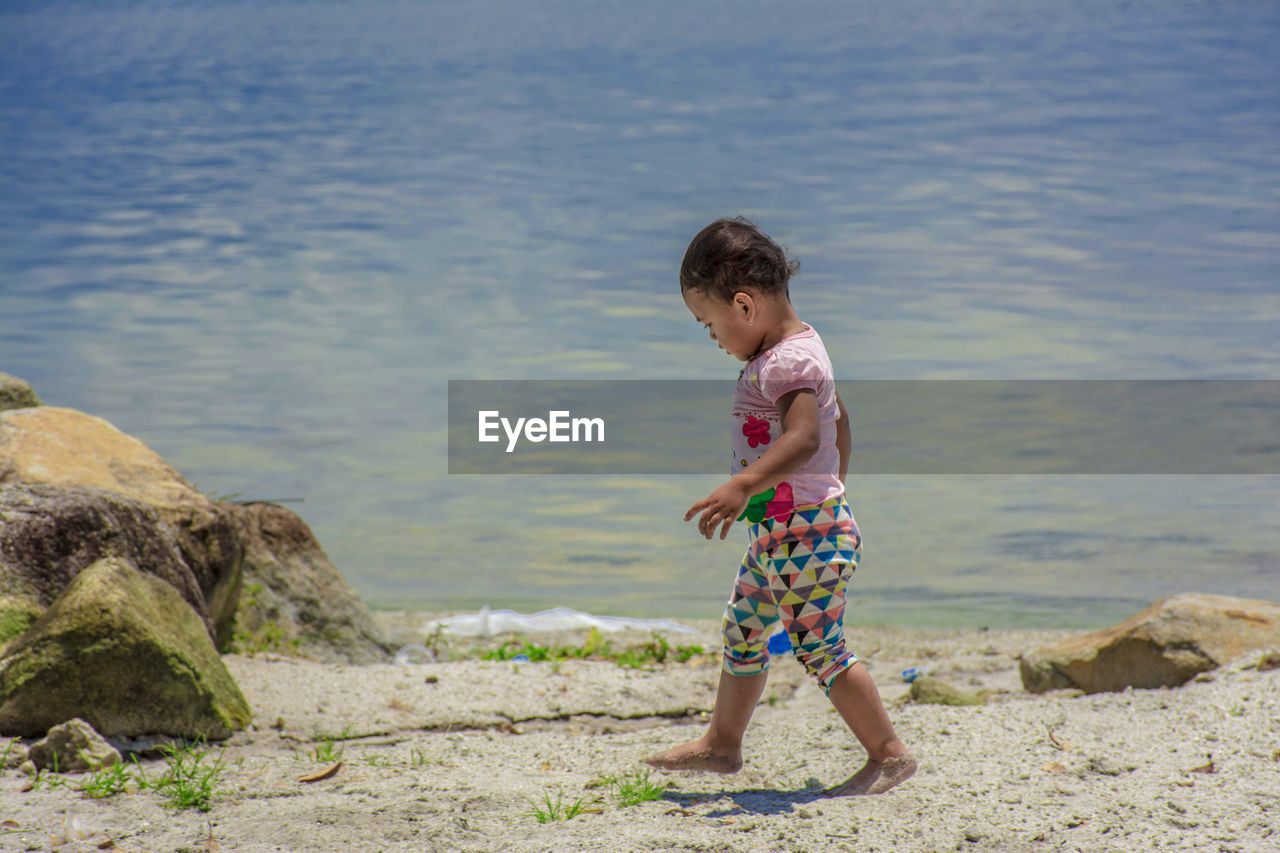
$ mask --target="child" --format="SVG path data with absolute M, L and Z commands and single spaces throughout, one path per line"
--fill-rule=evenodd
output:
M 733 398 L 732 478 L 687 510 L 686 521 L 699 513 L 698 530 L 709 539 L 719 525 L 722 540 L 735 520 L 748 520 L 749 543 L 723 621 L 724 661 L 713 713 L 705 736 L 645 760 L 663 770 L 702 770 L 732 774 L 742 767 L 741 739 L 765 686 L 769 661 L 765 634 L 779 618 L 800 661 L 821 686 L 869 755 L 866 765 L 844 782 L 826 791 L 829 796 L 883 793 L 913 775 L 917 762 L 896 734 L 869 673 L 843 645 L 844 590 L 860 556 L 861 536 L 843 495 L 850 450 L 849 418 L 835 387 L 831 363 L 817 332 L 798 318 L 789 300 L 788 281 L 796 268 L 777 245 L 744 218 L 718 220 L 701 231 L 690 244 L 680 270 L 680 285 L 687 306 L 721 348 L 744 363 Z

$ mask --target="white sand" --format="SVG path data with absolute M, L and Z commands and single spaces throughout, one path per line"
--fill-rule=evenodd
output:
M 710 709 L 717 673 L 715 658 L 643 671 L 578 660 L 561 665 L 461 662 L 419 667 L 344 667 L 266 658 L 226 658 L 255 712 L 255 727 L 228 742 L 223 790 L 208 813 L 171 810 L 150 790 L 95 801 L 68 787 L 21 792 L 26 779 L 11 770 L 0 779 L 0 817 L 19 831 L 0 837 L 2 850 L 255 851 L 942 851 L 1107 850 L 1280 851 L 1280 671 L 1258 672 L 1254 654 L 1182 688 L 1089 696 L 1023 694 L 1016 673 L 1016 654 L 1062 633 L 916 631 L 864 628 L 850 632 L 886 697 L 899 732 L 923 761 L 917 777 L 882 797 L 824 799 L 819 788 L 840 781 L 863 764 L 864 753 L 792 659 L 779 660 L 747 738 L 745 769 L 737 776 L 654 774 L 674 784 L 661 799 L 621 808 L 597 779 L 643 769 L 642 756 L 702 733 L 696 713 Z M 916 663 L 960 687 L 1006 689 L 981 707 L 896 706 L 907 688 L 897 673 Z M 311 756 L 317 737 L 341 735 L 344 766 L 328 780 L 303 784 L 297 778 L 325 767 Z M 573 820 L 540 824 L 528 813 L 548 796 L 590 806 Z M 714 646 L 714 625 L 700 623 L 701 643 Z M 163 764 L 146 762 L 153 777 Z

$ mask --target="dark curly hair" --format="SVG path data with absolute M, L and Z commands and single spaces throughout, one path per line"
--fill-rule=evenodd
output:
M 737 291 L 748 290 L 763 294 L 781 294 L 789 297 L 788 281 L 798 270 L 800 263 L 788 260 L 784 249 L 759 230 L 755 224 L 743 217 L 717 219 L 700 231 L 690 243 L 683 260 L 679 276 L 682 292 L 694 290 L 728 303 Z

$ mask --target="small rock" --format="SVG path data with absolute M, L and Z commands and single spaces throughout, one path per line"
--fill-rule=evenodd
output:
M 22 763 L 18 768 L 19 772 L 29 777 L 35 777 L 39 771 L 34 762 L 27 760 Z
M 987 837 L 987 834 L 977 829 L 969 829 L 965 831 L 964 836 L 965 840 L 970 843 L 978 843 Z
M 1280 651 L 1275 650 L 1271 650 L 1262 657 L 1257 665 L 1257 671 L 1263 672 L 1280 669 Z
M 36 394 L 29 384 L 22 379 L 0 372 L 0 410 L 16 409 L 40 406 L 41 402 Z
M 927 677 L 921 677 L 911 683 L 910 698 L 912 702 L 924 704 L 936 704 L 956 706 L 981 705 L 986 703 L 982 697 L 962 690 L 935 678 Z
M 1100 757 L 1094 757 L 1089 759 L 1087 766 L 1087 770 L 1094 773 L 1111 776 L 1118 776 L 1132 772 L 1137 769 L 1135 765 L 1120 763 L 1108 758 Z
M 91 771 L 121 762 L 120 753 L 103 739 L 88 723 L 81 719 L 75 718 L 49 730 L 46 737 L 32 745 L 29 751 L 30 760 L 40 769 L 55 769 L 59 773 Z
M 169 748 L 180 745 L 180 741 L 173 737 L 165 735 L 146 735 L 137 737 L 125 736 L 115 736 L 105 738 L 109 744 L 118 750 L 122 756 L 131 754 L 144 758 L 158 758 L 163 756 Z

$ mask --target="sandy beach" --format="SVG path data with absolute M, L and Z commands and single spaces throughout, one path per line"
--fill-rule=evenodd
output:
M 0 848 L 7 850 L 244 851 L 890 851 L 1143 851 L 1264 851 L 1280 849 L 1280 671 L 1260 672 L 1252 654 L 1180 688 L 1082 696 L 1077 693 L 1026 694 L 1018 681 L 1017 655 L 1068 632 L 918 630 L 851 627 L 850 638 L 876 679 L 899 731 L 922 760 L 917 776 L 884 796 L 828 799 L 820 791 L 861 767 L 865 754 L 791 657 L 778 659 L 747 738 L 744 770 L 735 776 L 654 773 L 649 781 L 669 785 L 656 799 L 623 806 L 616 781 L 644 777 L 643 756 L 701 733 L 719 675 L 715 623 L 691 622 L 697 633 L 667 635 L 672 645 L 702 644 L 712 653 L 681 662 L 631 670 L 603 661 L 516 663 L 470 659 L 422 665 L 331 666 L 277 655 L 224 658 L 255 712 L 254 725 L 220 746 L 224 769 L 209 812 L 173 809 L 157 792 L 130 787 L 123 793 L 96 800 L 78 790 L 83 774 L 25 792 L 27 777 L 6 770 L 0 789 Z M 957 707 L 907 703 L 901 669 L 915 665 L 965 690 L 990 692 L 987 705 Z M 400 641 L 421 640 L 425 614 L 377 614 L 385 629 Z M 490 640 L 444 640 L 441 657 L 466 655 L 497 643 Z M 557 803 L 582 809 L 573 819 L 538 822 Z M 649 641 L 647 633 L 610 634 L 614 647 Z M 536 643 L 582 643 L 585 632 L 568 632 Z M 320 781 L 299 781 L 341 761 L 338 770 Z M 158 778 L 165 762 L 147 758 L 144 771 Z

